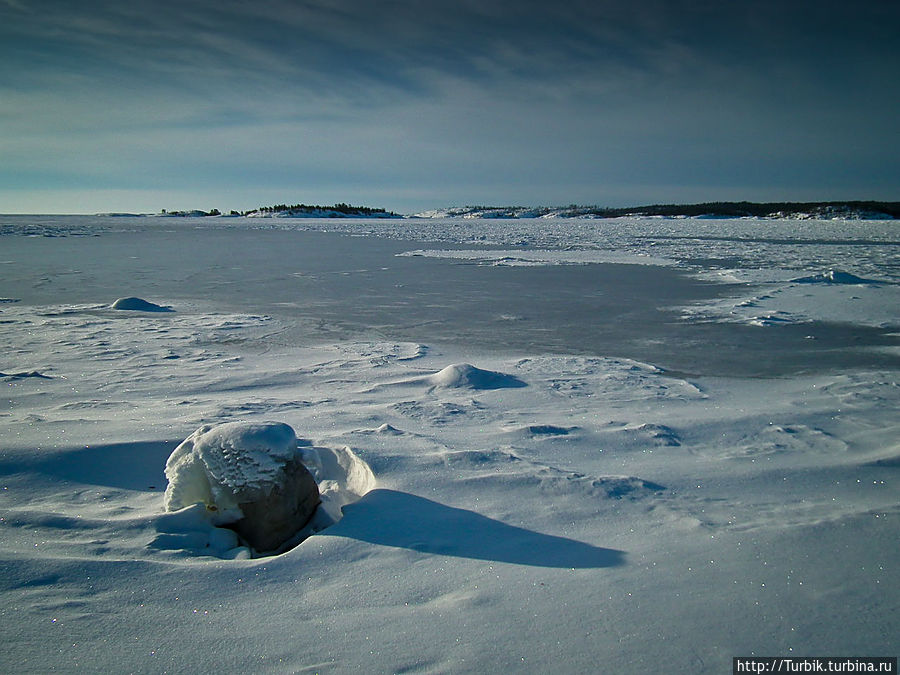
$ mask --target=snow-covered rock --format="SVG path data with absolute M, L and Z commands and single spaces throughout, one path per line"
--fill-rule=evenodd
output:
M 112 309 L 123 310 L 151 312 L 168 312 L 172 311 L 170 307 L 162 306 L 148 301 L 138 297 L 124 297 L 116 300 L 111 306 Z
M 168 483 L 165 495 L 166 511 L 174 511 L 200 503 L 205 505 L 214 523 L 232 528 L 251 546 L 258 551 L 274 551 L 291 539 L 310 520 L 320 501 L 318 487 L 315 480 L 303 464 L 294 430 L 287 424 L 271 422 L 257 423 L 233 422 L 215 426 L 207 425 L 199 428 L 177 447 L 168 459 L 165 470 Z

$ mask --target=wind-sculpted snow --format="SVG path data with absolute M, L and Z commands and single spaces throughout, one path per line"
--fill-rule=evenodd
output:
M 8 378 L 12 380 L 27 378 L 31 378 L 50 379 L 50 376 L 46 375 L 35 370 L 24 372 L 5 373 L 0 372 L 0 378 Z
M 793 283 L 812 284 L 824 283 L 829 284 L 859 285 L 872 284 L 877 284 L 877 281 L 870 279 L 865 279 L 849 273 L 838 270 L 828 270 L 828 271 L 791 280 Z
M 331 522 L 338 522 L 343 516 L 343 507 L 356 501 L 376 487 L 376 479 L 371 467 L 349 447 L 345 446 L 340 448 L 317 447 L 302 448 L 303 461 L 312 472 L 318 483 L 322 502 L 321 509 Z
M 427 378 L 428 382 L 436 387 L 451 388 L 469 388 L 481 390 L 527 387 L 526 383 L 514 376 L 503 373 L 480 369 L 465 363 L 450 365 Z
M 693 279 L 658 325 L 634 303 L 664 304 L 677 277 L 648 266 L 482 266 L 466 260 L 393 257 L 413 245 L 347 237 L 340 261 L 315 267 L 337 238 L 299 236 L 300 221 L 254 221 L 252 234 L 243 219 L 110 219 L 96 229 L 80 218 L 74 228 L 97 236 L 64 237 L 63 220 L 34 219 L 43 236 L 11 236 L 3 241 L 4 302 L 0 303 L 2 402 L 0 409 L 0 595 L 6 618 L 1 662 L 9 672 L 646 672 L 727 672 L 734 654 L 890 654 L 900 629 L 897 545 L 900 389 L 896 361 L 896 237 L 881 224 L 745 221 L 508 221 L 398 222 L 302 223 L 303 227 L 412 236 L 432 249 L 471 239 L 472 248 L 576 248 L 658 255 L 717 283 Z M 204 501 L 166 512 L 166 459 L 199 428 L 246 429 L 265 421 L 294 429 L 268 443 L 285 456 L 299 457 L 317 483 L 322 504 L 281 553 L 258 558 L 238 533 L 214 521 Z M 556 336 L 568 320 L 582 332 L 590 293 L 614 295 L 623 311 L 599 316 L 622 329 L 603 348 L 539 349 L 517 337 L 529 327 Z M 170 313 L 111 310 L 109 288 L 129 288 L 177 308 Z M 284 260 L 284 247 L 294 239 L 322 246 L 259 286 L 260 260 Z M 212 460 L 216 475 L 247 485 L 274 472 L 252 449 L 239 473 Z M 185 266 L 182 259 L 219 246 L 223 265 Z M 548 287 L 535 281 L 557 279 L 552 310 L 539 316 L 531 309 Z M 677 371 L 661 361 L 693 341 L 697 356 Z M 635 357 L 621 345 L 657 344 L 660 360 Z M 841 283 L 819 276 L 830 269 L 880 283 Z M 735 369 L 706 367 L 721 352 L 731 352 Z M 171 248 L 180 227 L 197 249 Z M 107 254 L 139 239 L 134 258 Z M 493 333 L 490 344 L 466 339 L 477 329 Z M 846 355 L 869 351 L 878 355 L 847 366 Z M 871 325 L 882 324 L 883 343 L 867 341 Z M 813 342 L 826 347 L 794 369 Z M 590 272 L 603 270 L 606 283 L 592 285 Z M 340 305 L 337 289 L 355 302 Z M 478 301 L 460 308 L 468 292 Z
M 894 308 L 900 303 L 900 285 L 895 281 L 865 278 L 836 269 L 793 278 L 785 272 L 769 271 L 763 274 L 739 273 L 728 282 L 741 282 L 739 294 L 683 308 L 683 316 L 690 320 L 743 323 L 761 327 L 773 327 L 818 322 L 851 323 L 876 327 L 890 327 L 898 325 L 898 315 Z

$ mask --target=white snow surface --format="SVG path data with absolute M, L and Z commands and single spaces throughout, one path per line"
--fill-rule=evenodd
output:
M 670 373 L 653 364 L 608 354 L 525 352 L 457 343 L 425 344 L 395 339 L 377 324 L 366 338 L 341 339 L 333 332 L 303 331 L 264 295 L 250 296 L 255 270 L 237 250 L 229 267 L 187 271 L 171 250 L 145 250 L 137 271 L 103 246 L 121 250 L 154 222 L 121 219 L 5 218 L 0 266 L 21 291 L 0 290 L 2 404 L 0 411 L 0 614 L 5 621 L 0 660 L 7 672 L 596 673 L 729 672 L 733 655 L 897 655 L 900 630 L 900 443 L 900 368 L 820 369 L 753 378 Z M 768 222 L 648 221 L 644 227 L 580 221 L 566 234 L 559 219 L 545 230 L 521 221 L 458 221 L 465 230 L 426 232 L 450 248 L 473 246 L 472 235 L 505 252 L 524 236 L 549 251 L 553 241 L 654 253 L 699 276 L 726 276 L 742 294 L 678 309 L 685 321 L 745 323 L 782 310 L 798 323 L 815 313 L 865 325 L 898 325 L 894 292 L 900 267 L 893 231 L 883 223 Z M 200 427 L 224 430 L 191 442 L 210 471 L 234 483 L 265 484 L 270 466 L 262 455 L 238 472 L 217 462 L 229 447 L 229 422 L 288 424 L 297 435 L 266 426 L 266 448 L 299 453 L 318 483 L 324 504 L 295 547 L 280 555 L 256 559 L 200 505 L 167 512 L 166 460 L 176 472 L 183 441 Z M 160 294 L 161 281 L 179 273 L 212 275 L 242 296 L 244 310 L 189 295 L 198 277 L 186 277 L 179 298 Z M 85 234 L 117 283 L 86 302 L 97 260 L 72 260 L 71 237 Z M 109 301 L 133 293 L 164 302 L 172 313 L 113 311 Z M 222 231 L 205 220 L 165 219 L 165 228 L 196 228 L 197 247 L 212 246 Z M 409 238 L 411 221 L 358 221 L 356 226 L 382 237 Z M 782 299 L 807 294 L 815 312 Z M 233 229 L 262 223 L 224 218 Z M 734 309 L 737 303 L 756 298 L 760 306 Z M 308 221 L 311 228 L 331 229 L 336 223 Z M 749 333 L 781 330 L 774 321 Z M 856 283 L 831 269 L 878 283 Z
M 524 382 L 513 376 L 502 373 L 481 369 L 467 363 L 460 363 L 447 366 L 438 372 L 428 377 L 428 381 L 436 387 L 451 388 L 496 389 L 513 387 L 526 386 Z
M 415 256 L 477 261 L 478 263 L 499 266 L 535 266 L 565 264 L 587 264 L 610 263 L 646 265 L 676 265 L 676 260 L 642 253 L 631 253 L 619 251 L 607 251 L 592 249 L 566 249 L 562 250 L 532 249 L 418 249 L 405 252 L 399 255 L 406 256 Z

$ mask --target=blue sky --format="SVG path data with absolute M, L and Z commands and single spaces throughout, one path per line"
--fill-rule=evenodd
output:
M 351 202 L 406 212 L 459 204 L 592 204 L 619 206 L 660 202 L 900 199 L 900 93 L 900 4 L 894 0 L 821 1 L 501 1 L 217 0 L 0 0 L 0 213 L 80 213 L 195 208 L 245 209 L 279 202 Z

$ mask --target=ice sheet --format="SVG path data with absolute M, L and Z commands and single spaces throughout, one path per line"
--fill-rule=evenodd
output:
M 3 236 L 3 276 L 0 436 L 0 614 L 6 619 L 0 657 L 9 670 L 341 672 L 647 672 L 664 663 L 675 672 L 721 673 L 736 655 L 895 654 L 900 624 L 897 566 L 900 371 L 889 353 L 897 323 L 861 316 L 869 326 L 809 322 L 767 327 L 682 315 L 685 307 L 725 303 L 744 282 L 708 283 L 689 275 L 717 271 L 709 260 L 690 269 L 606 264 L 507 268 L 422 258 L 396 258 L 411 242 L 291 230 L 216 226 L 100 222 L 94 238 L 90 220 L 47 219 L 41 236 Z M 323 491 L 341 505 L 307 540 L 281 556 L 253 559 L 240 554 L 231 535 L 190 511 L 164 512 L 165 460 L 176 446 L 201 424 L 263 420 L 290 423 Z M 860 256 L 838 268 L 882 284 L 823 287 L 857 294 L 890 288 L 891 275 L 865 271 L 872 260 L 891 263 L 883 243 L 852 244 Z M 162 314 L 112 310 L 110 302 L 132 295 L 173 309 Z M 780 259 L 778 277 L 752 280 L 817 290 L 820 285 L 792 281 L 824 269 L 787 270 Z M 758 272 L 732 262 L 724 270 L 738 278 Z M 801 334 L 825 328 L 830 334 L 813 341 Z M 828 291 L 819 302 L 840 304 Z M 782 352 L 755 364 L 774 347 Z

